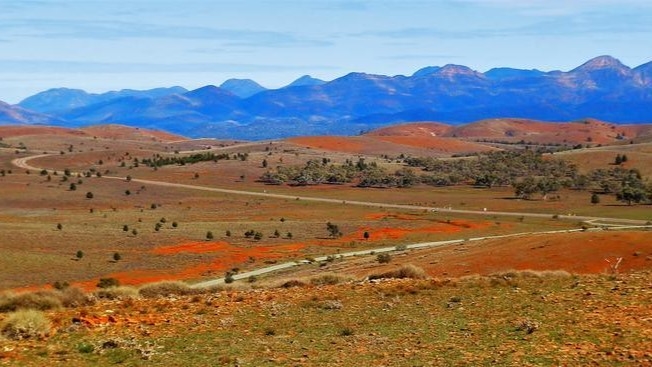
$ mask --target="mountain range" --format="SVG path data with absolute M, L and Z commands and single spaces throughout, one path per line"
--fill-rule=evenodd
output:
M 620 123 L 652 123 L 652 61 L 632 69 L 611 56 L 599 56 L 570 71 L 555 71 L 525 70 L 503 67 L 481 73 L 462 65 L 428 66 L 409 76 L 390 76 L 361 73 L 351 73 L 327 82 L 305 75 L 284 88 L 267 89 L 250 79 L 230 79 L 218 87 L 210 85 L 189 91 L 181 87 L 161 88 L 144 91 L 125 90 L 93 95 L 82 90 L 58 88 L 36 94 L 15 105 L 0 104 L 0 121 L 7 123 L 47 124 L 72 127 L 109 123 L 119 123 L 132 126 L 159 129 L 192 137 L 234 138 L 251 140 L 292 136 L 329 134 L 348 135 L 395 123 L 413 121 L 437 121 L 452 124 L 458 124 L 495 117 L 519 117 L 551 121 L 566 121 L 589 117 Z

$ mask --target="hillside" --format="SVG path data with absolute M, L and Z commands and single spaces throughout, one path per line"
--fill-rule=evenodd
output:
M 558 123 L 540 121 L 529 119 L 502 118 L 483 120 L 466 124 L 455 126 L 432 122 L 424 122 L 400 124 L 374 130 L 365 134 L 366 136 L 379 137 L 407 137 L 416 138 L 437 137 L 456 138 L 470 141 L 491 143 L 492 142 L 573 145 L 577 144 L 590 145 L 602 145 L 615 144 L 632 141 L 646 140 L 652 137 L 652 124 L 631 125 L 610 123 L 593 119 L 584 119 L 570 122 Z

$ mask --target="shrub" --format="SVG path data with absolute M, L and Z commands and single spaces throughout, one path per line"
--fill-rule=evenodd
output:
M 41 338 L 48 336 L 50 329 L 50 323 L 46 316 L 42 312 L 34 310 L 21 310 L 16 312 L 9 314 L 0 326 L 0 332 L 7 338 L 16 340 L 27 339 L 36 337 Z
M 286 281 L 280 285 L 281 288 L 285 288 L 302 287 L 306 285 L 303 281 L 294 279 Z
M 10 295 L 0 298 L 0 312 L 12 312 L 20 309 L 47 310 L 59 308 L 63 305 L 54 291 L 38 291 L 40 292 L 23 293 L 15 295 Z
M 382 273 L 375 274 L 369 275 L 368 279 L 379 279 L 396 278 L 401 279 L 405 278 L 416 279 L 424 279 L 428 277 L 425 271 L 418 267 L 411 264 L 406 264 L 397 269 Z
M 99 288 L 104 288 L 117 287 L 121 284 L 120 283 L 117 279 L 113 278 L 100 278 L 96 286 Z
M 63 290 L 59 292 L 59 298 L 61 302 L 64 307 L 77 307 L 85 305 L 91 305 L 94 301 L 93 297 L 88 295 L 80 289 L 75 287 L 68 287 Z
M 160 282 L 143 285 L 138 291 L 141 296 L 146 298 L 163 297 L 173 295 L 189 295 L 196 294 L 197 290 L 192 288 L 187 284 L 183 282 L 179 281 L 164 281 Z
M 310 283 L 313 285 L 334 285 L 350 281 L 354 278 L 344 275 L 336 274 L 328 273 L 330 274 L 325 274 L 310 278 Z
M 94 293 L 98 298 L 111 300 L 116 299 L 132 299 L 140 297 L 138 291 L 136 288 L 128 286 L 111 286 L 113 287 L 104 288 L 99 290 Z
M 377 255 L 376 260 L 380 263 L 387 263 L 391 262 L 391 255 L 388 253 L 382 253 Z

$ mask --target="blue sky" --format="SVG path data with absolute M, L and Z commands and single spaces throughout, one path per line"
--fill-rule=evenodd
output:
M 595 56 L 610 54 L 632 68 L 652 60 L 652 0 L 439 0 L 423 1 L 401 0 L 274 0 L 75 0 L 0 0 L 0 100 L 15 103 L 34 93 L 56 87 L 81 88 L 93 93 L 126 88 L 139 89 L 178 85 L 191 89 L 210 84 L 218 85 L 228 78 L 250 78 L 269 88 L 280 87 L 305 74 L 328 80 L 356 71 L 390 75 L 408 75 L 425 66 L 463 64 L 481 72 L 499 66 L 546 70 L 569 70 Z

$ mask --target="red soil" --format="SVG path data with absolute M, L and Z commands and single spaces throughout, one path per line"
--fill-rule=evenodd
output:
M 290 142 L 302 146 L 332 151 L 354 153 L 362 153 L 366 147 L 364 140 L 359 137 L 320 136 L 310 136 L 306 137 L 293 137 L 286 140 Z
M 453 128 L 453 126 L 435 122 L 416 122 L 412 123 L 395 125 L 374 130 L 366 134 L 368 136 L 442 136 L 450 132 Z
M 434 276 L 461 276 L 471 274 L 489 274 L 509 270 L 563 270 L 573 273 L 599 273 L 610 272 L 619 257 L 623 259 L 617 269 L 620 273 L 643 269 L 652 269 L 652 243 L 648 232 L 617 232 L 596 232 L 537 235 L 525 237 L 490 240 L 479 243 L 470 243 L 446 249 L 432 249 L 427 259 L 418 264 Z M 433 263 L 433 258 L 439 259 Z
M 445 153 L 456 153 L 479 152 L 483 152 L 497 150 L 496 148 L 448 137 L 422 136 L 378 136 L 376 139 L 389 142 L 396 144 L 436 150 Z

